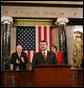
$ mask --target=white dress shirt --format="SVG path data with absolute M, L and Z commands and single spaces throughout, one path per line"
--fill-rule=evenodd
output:
M 43 51 L 42 52 L 43 55 L 44 51 L 47 58 L 47 50 Z
M 21 53 L 18 53 L 19 58 L 20 60 Z

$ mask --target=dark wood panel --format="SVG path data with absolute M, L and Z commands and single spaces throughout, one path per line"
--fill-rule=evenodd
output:
M 1 82 L 1 86 L 4 87 L 31 87 L 32 85 L 32 71 L 14 71 L 8 70 L 10 71 L 1 71 L 1 76 L 2 74 L 1 79 L 2 79 Z M 4 74 L 3 75 L 3 73 L 4 73 Z
M 79 85 L 77 86 L 82 87 L 83 87 L 83 71 L 78 71 L 78 81 Z
M 65 66 L 61 67 L 63 66 L 42 66 L 44 67 L 40 66 L 36 68 L 35 69 L 35 70 L 33 78 L 33 85 L 31 86 L 36 87 L 71 87 L 72 86 L 71 83 L 71 74 L 70 67 Z
M 71 69 L 72 77 L 72 87 L 83 87 L 83 69 L 81 68 L 73 68 L 75 69 Z
M 5 80 L 4 76 L 4 72 L 1 72 L 1 87 L 5 86 L 4 85 L 4 78 Z
M 19 86 L 22 87 L 31 87 L 32 85 L 32 72 L 30 71 L 26 71 L 28 72 L 20 72 L 19 75 Z
M 5 71 L 4 74 L 4 87 L 18 87 L 18 72 L 16 71 L 17 72 L 13 71 Z

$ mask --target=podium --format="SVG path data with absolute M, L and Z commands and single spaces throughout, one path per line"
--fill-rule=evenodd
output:
M 32 87 L 71 87 L 72 85 L 71 80 L 72 82 L 71 75 L 71 70 L 70 72 L 71 66 L 69 65 L 39 65 L 35 67 L 35 72 L 34 70 L 33 78 L 32 83 L 33 81 L 32 85 L 33 83 Z

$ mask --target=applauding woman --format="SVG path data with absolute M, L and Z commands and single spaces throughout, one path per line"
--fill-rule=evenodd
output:
M 57 65 L 60 65 L 61 61 L 61 53 L 59 52 L 57 52 L 57 46 L 55 45 L 51 45 L 50 50 L 55 53 L 57 58 L 56 57 L 57 61 Z

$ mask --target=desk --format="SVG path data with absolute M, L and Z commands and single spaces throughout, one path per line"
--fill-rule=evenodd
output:
M 14 71 L 10 70 L 5 71 L 7 70 L 3 71 L 1 71 L 1 86 L 4 87 L 31 87 L 32 85 L 32 71 L 31 70 L 29 71 L 16 71 L 12 70 Z

